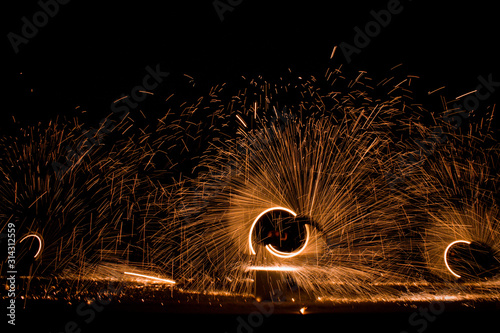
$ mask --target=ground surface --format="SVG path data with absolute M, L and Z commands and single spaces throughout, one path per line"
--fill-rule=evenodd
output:
M 354 296 L 341 298 L 332 297 L 314 298 L 301 295 L 300 299 L 293 299 L 257 302 L 252 296 L 234 295 L 223 293 L 190 293 L 175 287 L 160 285 L 144 285 L 127 282 L 78 282 L 63 280 L 44 281 L 32 281 L 30 292 L 18 297 L 16 305 L 16 328 L 24 332 L 32 331 L 41 332 L 200 332 L 392 332 L 448 332 L 487 331 L 496 326 L 500 313 L 499 291 L 491 287 L 487 290 L 479 286 L 469 287 L 453 294 L 419 286 L 394 288 L 405 292 L 398 295 L 372 298 L 368 300 Z

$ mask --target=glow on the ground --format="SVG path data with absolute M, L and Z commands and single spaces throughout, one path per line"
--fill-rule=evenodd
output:
M 252 243 L 252 237 L 253 231 L 256 225 L 260 218 L 269 212 L 276 210 L 280 210 L 285 211 L 291 214 L 295 217 L 298 215 L 293 211 L 289 209 L 284 207 L 277 206 L 265 210 L 258 215 L 254 220 L 250 228 L 248 240 L 250 253 L 253 255 L 257 254 L 256 253 Z
M 18 242 L 20 243 L 24 241 L 26 239 L 30 237 L 33 237 L 37 239 L 39 244 L 38 250 L 34 256 L 34 258 L 37 258 L 41 252 L 43 247 L 43 241 L 42 237 L 37 234 L 29 234 L 25 236 Z
M 444 252 L 444 262 L 446 267 L 452 275 L 453 275 L 458 278 L 462 277 L 460 275 L 455 273 L 450 267 L 448 263 L 447 257 L 449 249 L 454 245 L 458 243 L 462 243 L 469 244 L 472 242 L 465 240 L 458 240 L 451 242 L 446 248 Z
M 142 274 L 135 273 L 131 272 L 124 272 L 124 274 L 133 276 L 140 277 L 157 281 L 166 283 L 175 284 L 176 282 L 172 280 L 155 277 Z

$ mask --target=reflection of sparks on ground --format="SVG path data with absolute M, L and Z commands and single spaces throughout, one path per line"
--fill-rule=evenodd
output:
M 125 275 L 129 275 L 142 278 L 149 280 L 151 280 L 155 282 L 159 282 L 171 284 L 175 284 L 176 282 L 172 280 L 161 278 L 156 277 L 147 275 L 130 272 L 124 272 Z

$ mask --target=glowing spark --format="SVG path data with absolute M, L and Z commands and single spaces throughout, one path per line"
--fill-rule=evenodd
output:
M 448 263 L 447 256 L 449 249 L 455 244 L 460 243 L 464 243 L 469 244 L 472 242 L 465 240 L 457 240 L 452 242 L 446 247 L 446 248 L 444 252 L 444 261 L 447 268 L 450 272 L 450 273 L 454 275 L 455 277 L 460 278 L 461 276 L 455 273 L 450 267 Z
M 35 234 L 29 234 L 25 236 L 19 241 L 20 243 L 22 242 L 26 239 L 30 237 L 33 237 L 37 239 L 39 243 L 39 247 L 38 250 L 34 256 L 35 259 L 41 252 L 43 247 L 43 240 L 39 235 Z
M 28 208 L 30 208 L 41 198 L 48 192 L 46 191 L 35 200 L 34 201 Z
M 275 249 L 270 245 L 266 245 L 266 249 L 272 254 L 278 257 L 283 258 L 290 258 L 300 254 L 306 248 L 309 241 L 310 234 L 309 225 L 305 224 L 306 232 L 306 239 L 302 247 L 295 251 L 290 253 L 279 251 Z
M 247 270 L 260 271 L 296 271 L 300 268 L 289 266 L 249 266 L 248 265 Z
M 124 272 L 124 274 L 129 275 L 151 279 L 157 281 L 173 284 L 177 283 L 176 282 L 172 280 L 160 278 L 155 277 L 146 275 L 129 272 Z
M 307 308 L 308 307 L 303 307 L 298 311 L 303 315 L 304 315 Z
M 330 59 L 332 59 L 334 55 L 337 48 L 337 45 L 335 46 L 334 47 L 331 54 Z
M 248 127 L 245 121 L 238 115 L 236 115 L 236 118 L 245 126 L 243 127 Z
M 128 98 L 128 96 L 124 96 L 114 101 L 113 103 L 116 103 L 124 99 Z
M 477 92 L 477 90 L 473 90 L 473 91 L 468 92 L 457 97 L 455 98 L 458 99 L 459 99 L 470 94 Z
M 266 214 L 271 211 L 278 210 L 282 210 L 287 212 L 291 214 L 295 217 L 297 214 L 291 210 L 283 207 L 277 206 L 278 207 L 273 207 L 265 210 L 258 215 L 253 222 L 250 229 L 249 236 L 249 247 L 251 254 L 255 255 L 256 253 L 253 247 L 252 242 L 252 236 L 254 228 L 256 224 L 262 216 Z
M 428 95 L 430 95 L 436 92 L 445 88 L 445 86 L 443 86 L 441 87 L 436 89 L 432 91 L 430 91 L 429 90 Z

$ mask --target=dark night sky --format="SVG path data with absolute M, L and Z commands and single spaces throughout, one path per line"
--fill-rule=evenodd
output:
M 178 78 L 185 74 L 193 76 L 201 87 L 224 82 L 230 84 L 241 75 L 250 76 L 260 74 L 271 79 L 281 76 L 289 67 L 300 75 L 322 75 L 328 65 L 346 63 L 339 48 L 333 60 L 329 60 L 333 46 L 343 42 L 353 43 L 355 26 L 362 28 L 373 19 L 369 11 L 386 9 L 390 1 L 270 1 L 244 0 L 231 11 L 225 12 L 222 23 L 211 1 L 179 1 L 102 2 L 73 0 L 59 8 L 58 13 L 48 21 L 28 43 L 20 45 L 16 55 L 6 35 L 10 32 L 21 34 L 23 15 L 33 22 L 33 15 L 42 9 L 36 0 L 9 2 L 3 12 L 3 54 L 8 55 L 3 62 L 2 128 L 9 128 L 11 115 L 27 124 L 52 118 L 56 115 L 72 115 L 80 105 L 91 119 L 99 120 L 109 113 L 109 104 L 141 82 L 146 67 L 158 64 L 162 70 L 172 74 L 154 93 L 166 97 L 177 90 Z M 406 1 L 401 1 L 402 12 L 392 16 L 391 22 L 345 67 L 354 70 L 367 70 L 373 76 L 383 77 L 390 67 L 403 62 L 409 74 L 419 75 L 430 91 L 445 84 L 452 95 L 473 90 L 477 84 L 477 76 L 492 73 L 500 82 L 498 36 L 498 16 L 495 3 L 480 0 L 472 2 L 443 1 L 436 5 L 428 1 Z

